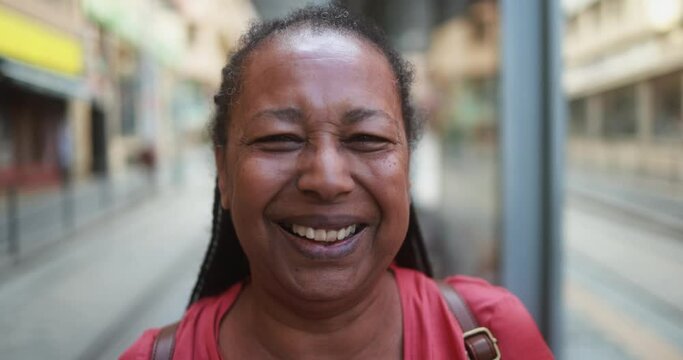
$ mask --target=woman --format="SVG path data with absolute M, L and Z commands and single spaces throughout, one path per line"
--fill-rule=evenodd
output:
M 190 304 L 177 329 L 149 330 L 123 355 L 121 359 L 151 359 L 163 347 L 172 348 L 174 359 L 467 359 L 462 330 L 430 275 L 430 270 L 409 197 L 409 157 L 419 129 L 409 101 L 410 67 L 392 50 L 377 29 L 352 18 L 347 11 L 333 6 L 305 8 L 281 20 L 253 26 L 223 71 L 222 85 L 215 99 L 217 108 L 212 128 L 218 179 L 215 195 L 213 235 Z M 455 276 L 446 280 L 465 298 L 478 322 L 493 332 L 506 359 L 546 359 L 553 358 L 526 310 L 512 294 L 476 279 Z M 159 338 L 172 339 L 173 345 L 159 345 Z

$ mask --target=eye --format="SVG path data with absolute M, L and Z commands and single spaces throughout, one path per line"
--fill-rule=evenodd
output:
M 344 140 L 344 143 L 349 147 L 355 150 L 363 152 L 372 152 L 382 150 L 394 142 L 384 137 L 370 134 L 355 134 Z
M 270 152 L 285 152 L 297 150 L 303 145 L 304 139 L 294 134 L 275 134 L 257 138 L 250 143 L 260 148 L 259 149 Z

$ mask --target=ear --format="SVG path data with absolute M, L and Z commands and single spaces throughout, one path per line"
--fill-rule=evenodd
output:
M 217 174 L 221 205 L 224 210 L 229 210 L 230 206 L 229 207 L 230 202 L 228 182 L 228 176 L 226 162 L 226 152 L 224 146 L 214 146 L 214 152 L 215 162 Z

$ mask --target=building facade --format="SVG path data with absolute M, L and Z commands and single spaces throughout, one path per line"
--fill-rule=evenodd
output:
M 564 2 L 566 15 L 566 29 L 564 53 L 566 71 L 564 79 L 565 89 L 570 102 L 569 128 L 571 133 L 568 150 L 570 163 L 580 167 L 624 173 L 674 183 L 683 182 L 683 54 L 683 1 L 677 0 L 577 0 Z
M 172 161 L 188 134 L 195 138 L 200 138 L 212 107 L 211 99 L 220 81 L 220 70 L 249 20 L 256 15 L 247 0 L 203 0 L 199 1 L 169 0 L 0 0 L 0 164 L 0 183 L 3 187 L 27 188 L 46 187 L 72 180 L 78 181 L 94 176 L 115 176 L 143 163 Z
M 77 172 L 90 160 L 85 151 L 75 151 L 86 139 L 80 137 L 87 118 L 85 82 L 85 56 L 82 32 L 84 22 L 75 0 L 47 1 L 42 0 L 26 1 L 4 1 L 0 2 L 0 65 L 0 159 L 0 181 L 4 186 L 10 182 L 22 184 L 29 187 L 58 182 L 73 171 Z

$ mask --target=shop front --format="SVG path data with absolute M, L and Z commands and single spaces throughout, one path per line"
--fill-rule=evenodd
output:
M 0 187 L 34 188 L 58 184 L 67 180 L 73 166 L 75 145 L 73 123 L 70 119 L 70 105 L 73 100 L 86 97 L 81 76 L 83 71 L 83 52 L 81 42 L 76 36 L 61 32 L 12 9 L 0 7 L 0 59 L 0 155 Z

